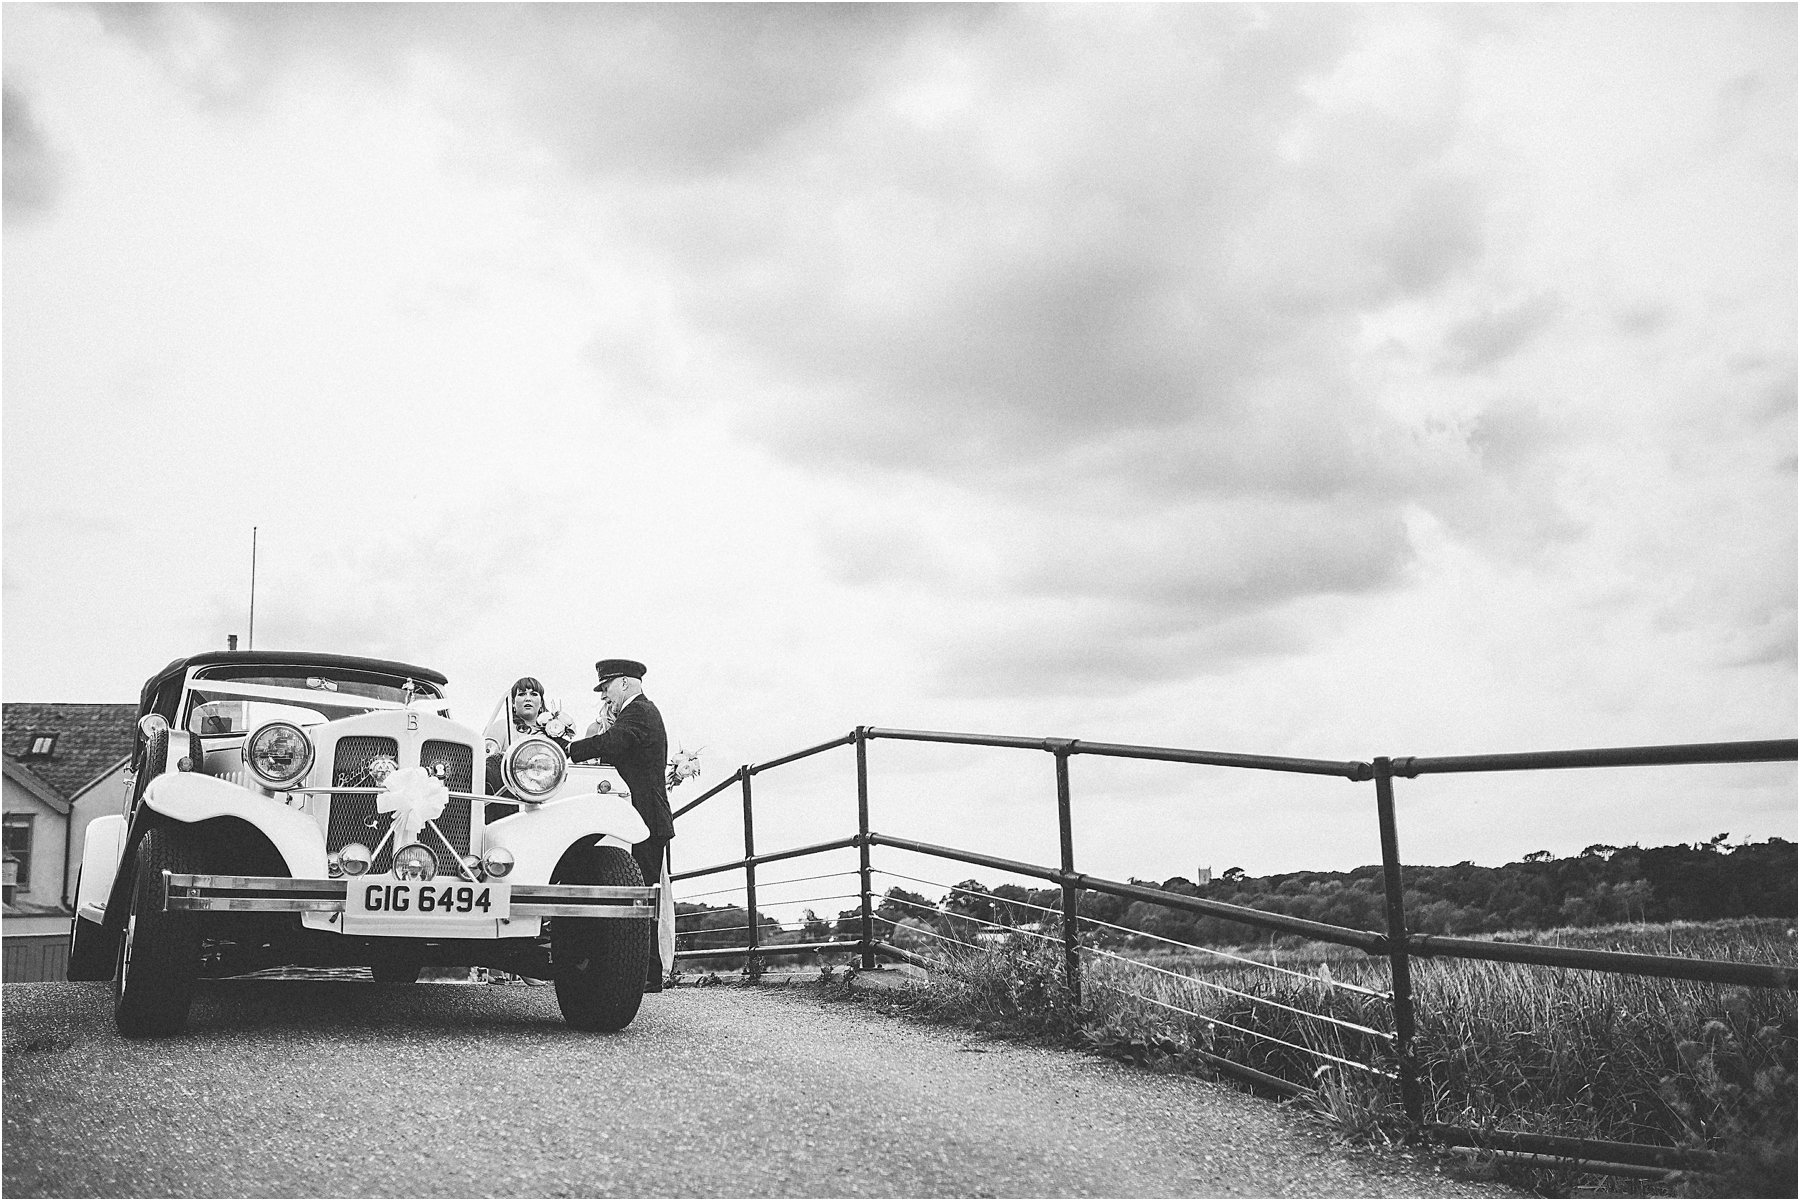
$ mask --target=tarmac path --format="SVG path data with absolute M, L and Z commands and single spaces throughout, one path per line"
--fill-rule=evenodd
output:
M 1507 1196 L 1502 1187 L 1444 1176 L 1430 1156 L 1348 1149 L 1310 1116 L 1211 1082 L 1144 1071 L 1092 1056 L 1004 1042 L 886 1015 L 879 1000 L 831 1001 L 809 987 L 682 987 L 647 997 L 636 1022 L 618 1035 L 582 1034 L 564 1026 L 550 988 L 442 983 L 398 986 L 339 979 L 203 981 L 187 1034 L 167 1040 L 122 1040 L 112 1028 L 109 986 L 80 982 L 4 987 L 3 1188 L 5 1196 L 592 1197 Z

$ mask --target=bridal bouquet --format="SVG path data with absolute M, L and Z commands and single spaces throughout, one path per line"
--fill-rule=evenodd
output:
M 538 714 L 536 720 L 540 733 L 565 744 L 575 737 L 575 723 L 565 715 L 557 702 L 548 702 L 544 711 Z
M 684 781 L 697 777 L 700 773 L 699 752 L 678 749 L 670 757 L 666 783 L 669 788 L 677 787 Z

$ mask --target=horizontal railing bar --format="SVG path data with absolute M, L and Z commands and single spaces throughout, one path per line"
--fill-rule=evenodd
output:
M 1391 1003 L 1393 994 L 1334 979 L 1322 979 L 1313 973 L 1303 972 L 1209 947 L 1177 940 L 1084 916 L 1079 919 L 1087 924 L 1120 932 L 1133 937 L 1162 943 L 1209 956 L 1234 964 L 1237 971 L 1258 970 L 1281 974 L 1307 981 L 1312 984 L 1355 993 Z
M 871 846 L 886 845 L 902 849 L 1027 876 L 1060 884 L 1064 875 L 1060 870 L 978 853 L 961 851 L 907 839 L 871 832 L 868 837 Z
M 1392 761 L 1394 775 L 1408 778 L 1425 774 L 1576 768 L 1793 761 L 1800 752 L 1800 739 L 1768 740 L 1471 755 L 1465 756 L 1396 758 Z
M 1118 989 L 1124 994 L 1158 1007 L 1193 1017 L 1214 1026 L 1221 1026 L 1254 1039 L 1279 1045 L 1304 1054 L 1385 1078 L 1388 1074 L 1375 1067 L 1324 1052 L 1238 1025 L 1219 1017 L 1207 1015 L 1142 994 L 1125 989 Z
M 881 940 L 873 940 L 870 945 L 876 952 L 912 965 L 924 968 L 938 967 L 940 962 L 927 957 L 921 956 Z
M 748 865 L 760 865 L 817 853 L 853 848 L 860 844 L 857 836 L 853 835 L 843 839 L 739 859 L 703 868 L 670 874 L 671 883 L 732 870 L 741 870 Z
M 737 956 L 749 956 L 762 957 L 794 953 L 807 953 L 827 951 L 841 951 L 848 954 L 858 951 L 858 943 L 852 942 L 818 942 L 787 944 L 760 944 L 756 947 L 710 948 L 691 950 L 678 949 L 675 953 L 676 958 L 721 958 Z
M 1247 925 L 1305 935 L 1316 940 L 1355 947 L 1372 955 L 1387 954 L 1387 937 L 1374 932 L 1350 929 L 1225 903 L 1043 867 L 872 832 L 868 836 L 871 845 L 883 845 L 1028 876 L 1169 907 L 1221 917 Z
M 1490 960 L 1542 966 L 1607 971 L 1618 973 L 1795 990 L 1797 968 L 1774 965 L 1649 955 L 1635 953 L 1413 934 L 1407 937 L 1408 952 L 1427 957 L 1442 955 L 1457 958 Z
M 1015 736 L 905 730 L 870 727 L 865 732 L 867 738 L 963 745 L 974 745 L 1018 749 L 1049 750 L 1061 740 Z
M 859 874 L 855 869 L 832 873 L 825 873 L 811 876 L 759 882 L 759 888 L 769 888 L 792 884 L 844 877 L 854 877 Z M 693 902 L 699 898 L 734 893 L 741 893 L 745 890 L 740 886 L 695 893 L 687 893 L 676 899 L 681 902 Z M 781 904 L 790 903 L 782 900 Z
M 1544 1153 L 1565 1158 L 1623 1163 L 1664 1168 L 1715 1168 L 1720 1160 L 1718 1153 L 1704 1150 L 1576 1138 L 1527 1132 L 1485 1131 L 1439 1123 L 1425 1123 L 1424 1130 L 1429 1137 L 1446 1145 L 1488 1149 Z
M 1388 1002 L 1392 1002 L 1392 994 L 1337 980 L 1322 980 L 1312 973 L 1302 972 L 1208 947 L 1172 939 L 1108 922 L 1082 914 L 1078 920 L 1089 925 L 1109 929 L 1132 937 L 1146 939 L 1189 950 L 1237 964 L 1246 969 L 1260 969 L 1303 979 L 1313 984 L 1354 992 Z M 1000 897 L 995 893 L 979 892 L 882 869 L 875 869 L 875 874 L 962 893 L 990 898 L 997 903 L 1031 909 L 1050 915 L 1060 914 L 1060 910 Z M 997 923 L 983 923 L 997 928 L 1038 937 L 1046 937 L 1048 941 L 1060 941 L 1060 937 L 1046 936 Z
M 673 812 L 671 820 L 679 818 L 733 785 L 739 783 L 741 779 L 741 773 L 735 773 L 720 782 L 683 807 Z
M 1272 999 L 1244 992 L 1200 977 L 1185 975 L 1163 967 L 1132 959 L 1114 952 L 1085 946 L 1080 949 L 1084 955 L 1119 962 L 1193 985 L 1206 988 L 1245 1000 L 1253 1004 L 1263 1005 L 1384 1040 L 1391 1043 L 1397 1038 L 1394 1033 L 1375 1029 L 1329 1015 L 1300 1009 Z
M 1673 1169 L 1635 1164 L 1598 1161 L 1547 1154 L 1495 1150 L 1487 1153 L 1499 1164 L 1564 1172 L 1575 1171 L 1584 1174 L 1662 1181 L 1667 1179 Z
M 1193 764 L 1339 776 L 1355 781 L 1365 781 L 1373 778 L 1373 768 L 1370 763 L 1358 761 L 1340 761 L 1222 752 L 1078 741 L 1071 745 L 1070 753 L 1111 757 L 1144 759 Z
M 748 766 L 746 770 L 752 775 L 808 757 L 841 746 L 849 745 L 854 742 L 855 736 L 853 732 L 803 750 L 795 752 L 761 764 Z
M 1226 1073 L 1270 1089 L 1290 1098 L 1312 1095 L 1313 1090 L 1203 1050 L 1196 1049 L 1195 1053 L 1201 1060 Z
M 1144 759 L 1205 765 L 1340 776 L 1353 780 L 1372 780 L 1374 771 L 1370 763 L 1296 758 L 1084 741 L 1080 740 L 870 728 L 866 737 L 966 745 L 975 745 L 1111 757 Z

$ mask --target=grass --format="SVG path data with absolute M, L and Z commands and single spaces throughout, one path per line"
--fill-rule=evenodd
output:
M 1415 1050 L 1428 1119 L 1462 1126 L 1710 1150 L 1722 1154 L 1723 1172 L 1658 1182 L 1522 1167 L 1488 1159 L 1486 1169 L 1538 1194 L 1795 1196 L 1796 1007 L 1793 992 L 1476 961 L 1414 960 Z M 1085 958 L 1080 1006 L 1070 1006 L 1060 943 L 1018 939 L 995 950 L 954 950 L 947 965 L 903 997 L 906 1009 L 933 1020 L 1080 1046 L 1158 1069 L 1214 1074 L 1223 1058 L 1308 1089 L 1302 1099 L 1352 1140 L 1396 1142 L 1408 1134 L 1395 1079 L 1391 1003 L 1341 985 L 1387 990 L 1387 963 L 1323 944 L 1246 948 L 1240 953 L 1287 970 L 1219 960 L 1196 950 L 1121 947 Z M 1512 938 L 1609 949 L 1786 964 L 1795 963 L 1794 929 L 1789 922 L 1740 921 L 1555 931 Z

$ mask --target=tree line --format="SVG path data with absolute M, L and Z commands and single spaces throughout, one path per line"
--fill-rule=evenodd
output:
M 1777 838 L 1728 847 L 1726 833 L 1704 842 L 1651 848 L 1595 844 L 1566 859 L 1541 851 L 1499 867 L 1478 867 L 1471 860 L 1448 866 L 1402 867 L 1401 878 L 1407 927 L 1415 933 L 1463 935 L 1635 922 L 1796 917 L 1796 843 Z M 1292 872 L 1253 878 L 1234 866 L 1206 884 L 1178 876 L 1159 882 L 1133 879 L 1130 883 L 1354 929 L 1386 930 L 1386 888 L 1379 864 L 1342 872 Z M 909 929 L 915 937 L 969 943 L 983 934 L 1024 927 L 1060 933 L 1061 889 L 1002 884 L 991 888 L 968 878 L 936 900 L 898 887 L 887 889 L 874 913 L 874 937 L 890 941 Z M 1083 933 L 1100 944 L 1139 932 L 1196 945 L 1234 945 L 1262 936 L 1243 923 L 1084 890 L 1079 900 L 1079 914 L 1102 924 Z M 677 903 L 681 949 L 745 946 L 748 924 L 743 907 Z M 861 936 L 861 910 L 853 907 L 827 919 L 807 909 L 801 921 L 786 928 L 762 912 L 757 915 L 760 945 L 854 940 Z

